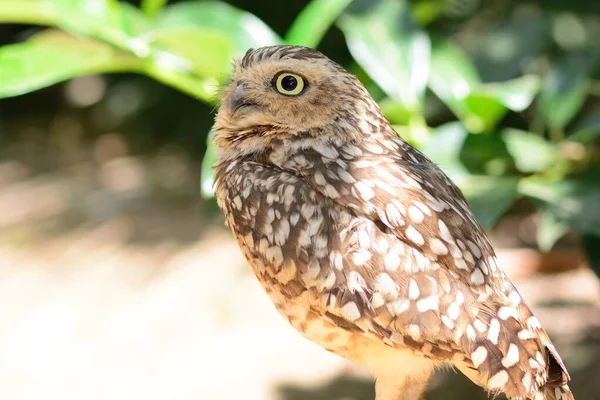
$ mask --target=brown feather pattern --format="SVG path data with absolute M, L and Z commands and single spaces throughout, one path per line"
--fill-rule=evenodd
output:
M 301 117 L 290 124 L 280 117 L 281 111 L 273 104 L 264 105 L 265 122 L 257 122 L 251 115 L 245 125 L 222 106 L 216 123 L 217 137 L 221 158 L 216 167 L 215 187 L 218 201 L 242 251 L 279 311 L 305 336 L 330 351 L 360 362 L 358 347 L 366 340 L 411 353 L 436 363 L 453 364 L 479 384 L 494 392 L 504 392 L 513 399 L 573 399 L 567 385 L 569 376 L 556 350 L 521 296 L 497 265 L 496 256 L 484 232 L 460 191 L 436 165 L 397 135 L 361 84 L 354 77 L 316 51 L 285 45 L 249 51 L 235 70 L 239 78 L 263 71 L 264 65 L 284 69 L 311 67 L 319 71 L 336 91 L 323 116 L 303 125 Z M 311 113 L 315 100 L 308 97 L 305 104 L 297 103 L 297 113 Z M 310 70 L 302 73 L 310 79 Z

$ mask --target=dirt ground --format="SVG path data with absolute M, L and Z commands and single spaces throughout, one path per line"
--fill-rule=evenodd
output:
M 258 285 L 228 232 L 222 226 L 218 212 L 211 217 L 196 195 L 197 175 L 190 163 L 172 155 L 150 160 L 127 156 L 102 158 L 42 174 L 34 173 L 25 161 L 0 161 L 0 397 L 13 400 L 69 399 L 134 399 L 355 400 L 373 400 L 373 384 L 366 372 L 304 340 L 282 320 Z M 585 268 L 559 274 L 538 276 L 514 282 L 553 338 L 572 374 L 575 395 L 578 400 L 600 400 L 600 286 L 596 277 Z M 441 371 L 431 383 L 427 399 L 486 399 L 484 392 L 453 371 Z M 179 186 L 192 189 L 173 195 L 168 185 L 179 178 Z

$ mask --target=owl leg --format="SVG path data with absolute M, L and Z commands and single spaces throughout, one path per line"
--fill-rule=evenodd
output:
M 400 376 L 393 379 L 388 376 L 377 378 L 375 387 L 376 389 L 376 400 L 420 400 L 427 387 L 427 384 L 433 373 L 433 369 L 426 372 L 424 371 L 417 375 L 412 375 Z

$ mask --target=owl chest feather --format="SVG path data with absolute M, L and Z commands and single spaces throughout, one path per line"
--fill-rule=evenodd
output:
M 297 177 L 256 163 L 235 163 L 217 174 L 216 194 L 224 209 L 227 223 L 255 274 L 279 312 L 301 333 L 310 340 L 335 353 L 345 355 L 353 333 L 324 318 L 319 310 L 326 308 L 333 288 L 342 277 L 340 260 L 336 260 L 340 269 L 335 268 L 335 258 L 341 257 L 341 252 L 338 231 L 350 222 L 352 216 L 340 208 L 327 203 L 307 184 Z

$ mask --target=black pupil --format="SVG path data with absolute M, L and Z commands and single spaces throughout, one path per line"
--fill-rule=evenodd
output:
M 284 90 L 288 91 L 292 91 L 297 88 L 298 83 L 296 78 L 290 75 L 286 75 L 288 76 L 283 77 L 281 81 L 281 85 Z

